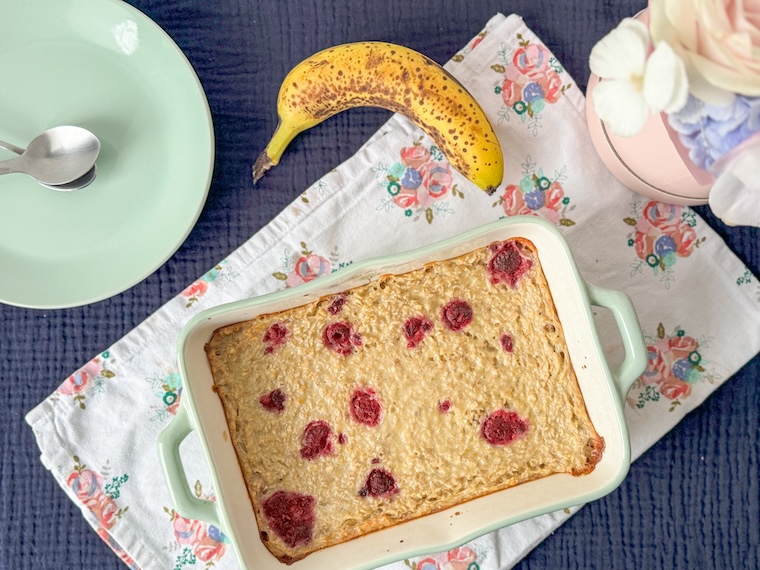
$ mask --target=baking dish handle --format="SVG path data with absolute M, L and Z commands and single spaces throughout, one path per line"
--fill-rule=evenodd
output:
M 180 444 L 193 430 L 190 419 L 184 407 L 180 406 L 176 416 L 159 436 L 158 441 L 159 455 L 165 479 L 173 502 L 181 516 L 206 522 L 220 528 L 219 517 L 215 502 L 201 499 L 197 497 L 191 492 L 179 452 Z
M 611 373 L 624 400 L 631 386 L 645 371 L 648 361 L 648 356 L 640 324 L 631 299 L 623 292 L 606 289 L 587 283 L 587 288 L 591 304 L 609 309 L 613 314 L 621 335 L 626 355 L 621 365 Z

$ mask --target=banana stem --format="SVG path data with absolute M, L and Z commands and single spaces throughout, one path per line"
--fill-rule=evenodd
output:
M 258 157 L 253 166 L 253 178 L 254 184 L 260 179 L 269 168 L 278 164 L 281 157 L 287 147 L 296 135 L 298 135 L 304 128 L 295 128 L 286 126 L 282 121 L 280 121 L 271 139 L 265 149 Z

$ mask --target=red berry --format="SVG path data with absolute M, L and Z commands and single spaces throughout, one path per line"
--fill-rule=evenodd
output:
M 493 445 L 507 445 L 520 438 L 528 431 L 529 427 L 528 421 L 520 417 L 517 413 L 503 409 L 499 409 L 490 414 L 483 422 L 481 428 L 481 435 L 487 442 Z
M 456 331 L 460 331 L 471 323 L 473 319 L 473 311 L 471 306 L 466 301 L 459 299 L 454 299 L 445 305 L 441 311 L 441 318 L 443 323 L 449 330 Z
M 452 404 L 450 400 L 446 399 L 444 400 L 439 402 L 438 407 L 438 411 L 441 413 L 447 413 L 451 408 Z
M 501 335 L 500 340 L 501 345 L 504 350 L 509 353 L 513 353 L 513 340 L 510 334 L 505 333 Z
M 362 342 L 361 334 L 353 330 L 353 326 L 348 322 L 336 322 L 330 324 L 324 329 L 323 336 L 323 341 L 325 346 L 342 355 L 349 355 L 353 350 L 355 346 L 361 346 Z
M 499 244 L 492 244 L 490 248 L 492 255 L 487 265 L 487 269 L 492 283 L 496 284 L 503 282 L 509 285 L 510 287 L 515 288 L 524 274 L 532 267 L 532 261 L 522 255 L 516 242 L 512 241 L 506 241 Z
M 419 315 L 407 319 L 402 326 L 403 333 L 407 341 L 407 348 L 414 348 L 420 343 L 421 343 L 427 333 L 433 328 L 433 324 L 428 318 L 423 315 Z
M 393 474 L 384 469 L 376 468 L 371 470 L 366 480 L 365 486 L 359 491 L 359 495 L 364 497 L 368 495 L 372 497 L 387 497 L 400 492 Z
M 338 295 L 333 298 L 331 304 L 327 307 L 327 311 L 332 315 L 335 315 L 341 312 L 342 309 L 346 302 L 346 298 L 345 295 Z
M 283 412 L 286 399 L 286 395 L 278 388 L 260 398 L 260 404 L 266 409 L 275 412 Z
M 378 426 L 382 418 L 382 405 L 375 391 L 370 387 L 365 389 L 357 389 L 353 394 L 350 401 L 350 412 L 353 419 L 359 423 L 372 427 Z
M 315 523 L 315 497 L 294 492 L 277 491 L 265 500 L 263 504 L 263 511 L 267 522 L 277 536 L 291 548 L 308 544 L 311 540 Z
M 328 423 L 322 420 L 317 420 L 309 423 L 305 428 L 301 440 L 302 446 L 300 452 L 302 458 L 308 460 L 314 459 L 319 456 L 327 456 L 333 454 L 332 437 L 332 430 Z
M 285 344 L 289 335 L 289 331 L 285 325 L 281 323 L 273 323 L 268 329 L 264 335 L 262 341 L 268 345 L 265 349 L 265 353 L 269 354 L 273 352 L 277 347 Z

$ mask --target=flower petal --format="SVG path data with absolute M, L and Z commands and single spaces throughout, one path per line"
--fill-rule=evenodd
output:
M 697 33 L 699 25 L 699 14 L 705 10 L 704 2 L 700 3 L 699 0 L 695 2 L 680 0 L 667 0 L 665 4 L 665 11 L 667 18 L 667 24 L 678 38 L 678 43 L 682 44 L 684 48 L 690 51 L 696 51 L 698 48 L 698 42 Z M 670 45 L 676 45 L 672 41 Z
M 681 41 L 677 32 L 670 20 L 668 12 L 678 8 L 680 3 L 669 4 L 666 0 L 650 0 L 648 4 L 649 25 L 649 29 L 653 42 L 656 44 L 662 41 L 666 41 L 675 46 L 679 45 Z M 687 5 L 687 2 L 682 3 Z M 686 9 L 686 6 L 681 7 Z
M 627 17 L 619 25 L 600 40 L 592 49 L 589 59 L 589 64 L 592 72 L 601 78 L 629 78 L 633 75 L 641 75 L 644 70 L 648 40 L 648 33 L 646 27 L 642 22 Z
M 708 200 L 712 210 L 726 225 L 744 225 L 760 227 L 760 143 L 746 150 L 738 157 L 728 165 L 716 180 L 711 189 Z
M 686 70 L 691 94 L 705 102 L 713 105 L 724 106 L 732 105 L 736 97 L 734 93 L 716 86 L 706 80 L 695 68 L 692 62 L 692 58 L 696 55 L 686 53 Z
M 596 113 L 614 135 L 625 137 L 633 136 L 642 130 L 648 118 L 648 112 L 647 105 L 642 95 L 631 82 L 621 79 L 601 80 L 592 92 L 592 99 Z
M 737 62 L 734 69 L 724 67 L 698 54 L 690 54 L 691 63 L 695 69 L 697 73 L 710 79 L 710 82 L 719 88 L 748 96 L 760 96 L 760 72 L 751 68 L 749 63 L 743 70 Z M 758 50 L 758 57 L 760 57 L 760 50 Z
M 653 112 L 657 113 L 662 112 L 671 113 L 680 110 L 686 103 L 689 91 L 689 86 L 684 63 L 673 50 L 667 42 L 660 42 L 647 61 L 644 77 L 643 96 Z

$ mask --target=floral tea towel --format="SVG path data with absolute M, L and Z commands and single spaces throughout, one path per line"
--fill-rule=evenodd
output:
M 174 510 L 160 470 L 155 440 L 176 414 L 184 392 L 176 364 L 175 339 L 190 317 L 205 308 L 298 285 L 362 259 L 399 252 L 444 239 L 502 217 L 521 214 L 540 216 L 555 224 L 566 237 L 583 277 L 594 284 L 629 293 L 637 309 L 649 349 L 649 367 L 629 393 L 625 410 L 636 458 L 760 350 L 760 283 L 692 209 L 652 202 L 631 193 L 612 178 L 596 156 L 585 127 L 583 94 L 559 62 L 517 16 L 497 16 L 446 65 L 471 91 L 491 118 L 507 158 L 503 185 L 492 197 L 471 185 L 449 165 L 441 152 L 414 124 L 395 115 L 350 159 L 315 183 L 268 225 L 121 340 L 85 364 L 27 416 L 39 443 L 42 461 L 96 531 L 129 567 L 149 569 L 238 568 L 238 560 L 221 528 L 183 517 Z M 455 549 L 395 563 L 387 568 L 424 570 L 501 569 L 511 566 L 571 515 L 562 511 L 512 525 Z M 213 500 L 214 492 L 197 438 L 189 437 L 180 451 L 195 495 Z M 612 318 L 600 311 L 598 325 L 612 366 L 622 360 L 623 350 Z

